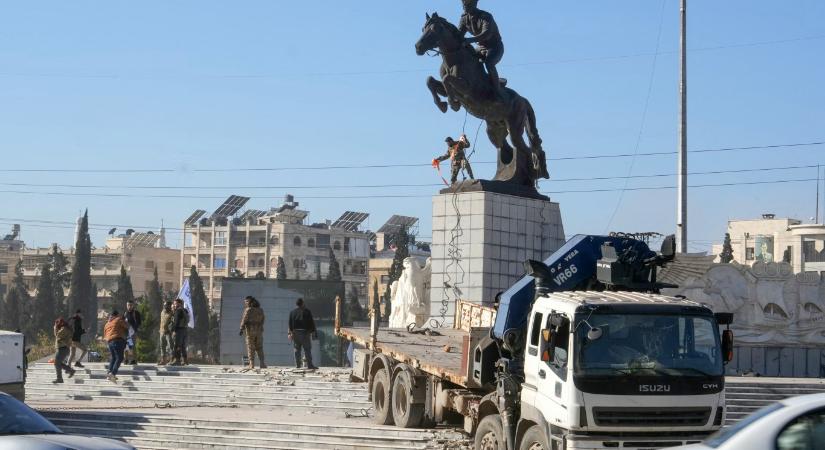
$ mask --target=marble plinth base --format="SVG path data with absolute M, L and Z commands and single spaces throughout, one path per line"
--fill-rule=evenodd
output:
M 528 259 L 543 260 L 564 244 L 565 239 L 559 204 L 548 200 L 481 191 L 474 192 L 443 193 L 433 197 L 433 226 L 431 296 L 431 316 L 439 321 L 445 308 L 445 325 L 452 325 L 456 301 L 460 299 L 490 306 L 498 293 L 505 290 L 524 275 L 524 262 Z

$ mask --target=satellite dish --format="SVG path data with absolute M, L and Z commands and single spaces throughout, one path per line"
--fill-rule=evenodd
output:
M 117 229 L 118 228 L 111 228 L 108 233 L 110 235 L 114 235 Z

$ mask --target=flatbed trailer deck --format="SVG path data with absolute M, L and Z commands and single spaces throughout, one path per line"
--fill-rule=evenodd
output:
M 383 354 L 395 360 L 434 376 L 444 379 L 461 386 L 466 386 L 466 377 L 462 372 L 462 349 L 468 333 L 462 329 L 442 328 L 435 330 L 439 334 L 430 336 L 419 334 L 413 334 L 404 329 L 379 329 L 376 338 L 375 349 L 371 344 L 370 328 L 365 327 L 341 328 L 339 334 L 342 337 L 377 353 Z

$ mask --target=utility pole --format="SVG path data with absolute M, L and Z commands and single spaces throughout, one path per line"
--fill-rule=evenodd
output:
M 816 208 L 815 223 L 819 225 L 820 209 L 820 183 L 821 169 L 821 165 L 817 165 L 817 180 L 816 203 Z
M 686 37 L 687 14 L 686 7 L 687 0 L 681 0 L 680 13 L 681 17 L 680 50 L 680 82 L 679 86 L 680 96 L 679 124 L 678 131 L 679 138 L 678 159 L 678 186 L 677 191 L 678 199 L 677 214 L 676 247 L 677 253 L 688 253 L 688 237 L 687 228 L 688 224 L 687 197 L 687 82 Z

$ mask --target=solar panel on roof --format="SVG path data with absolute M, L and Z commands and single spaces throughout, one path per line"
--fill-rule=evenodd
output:
M 250 199 L 249 197 L 245 197 L 233 195 L 231 195 L 212 215 L 213 218 L 218 217 L 228 217 L 233 215 L 237 213 Z
M 377 232 L 390 233 L 397 232 L 402 228 L 406 229 L 410 228 L 418 222 L 418 218 L 398 215 L 393 215 Z
M 206 212 L 205 210 L 198 209 L 190 215 L 188 219 L 183 223 L 187 226 L 189 226 L 194 225 Z
M 333 228 L 343 229 L 349 231 L 356 231 L 361 224 L 369 217 L 369 213 L 346 211 L 341 217 L 334 222 L 331 226 Z
M 126 246 L 131 248 L 138 247 L 153 247 L 157 242 L 160 238 L 160 236 L 156 234 L 152 233 L 133 233 L 127 240 L 125 244 Z
M 245 221 L 251 219 L 256 219 L 261 217 L 267 214 L 265 211 L 251 209 L 244 212 L 244 213 L 240 218 L 241 221 Z

